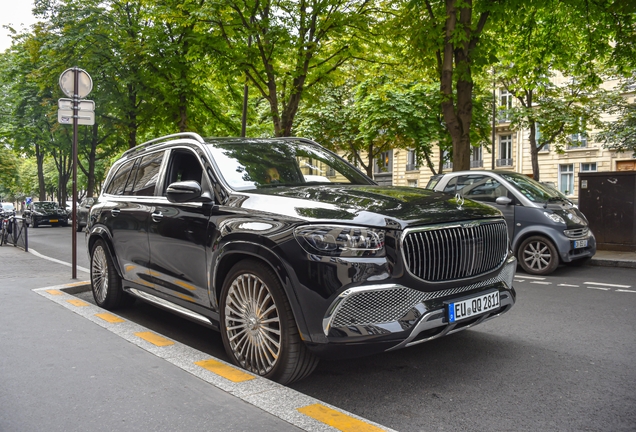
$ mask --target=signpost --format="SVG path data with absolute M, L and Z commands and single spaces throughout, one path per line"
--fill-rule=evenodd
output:
M 59 84 L 62 91 L 72 99 L 62 98 L 58 100 L 58 122 L 61 124 L 73 124 L 72 165 L 72 189 L 73 193 L 72 214 L 72 278 L 77 279 L 77 214 L 76 210 L 78 194 L 77 193 L 77 170 L 78 152 L 77 147 L 78 125 L 93 125 L 95 120 L 94 112 L 95 106 L 94 102 L 89 100 L 81 100 L 79 99 L 85 97 L 92 91 L 93 85 L 91 77 L 87 72 L 77 67 L 66 69 L 59 77 Z

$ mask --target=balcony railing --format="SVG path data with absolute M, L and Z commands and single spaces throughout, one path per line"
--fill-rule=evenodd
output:
M 326 172 L 326 176 L 328 177 L 332 177 L 336 176 L 336 172 L 334 168 L 327 168 Z
M 504 166 L 513 166 L 513 159 L 498 159 L 496 160 L 496 164 L 499 168 L 499 166 L 503 167 Z
M 470 167 L 473 168 L 478 168 L 483 167 L 483 160 L 471 160 L 470 163 Z
M 445 162 L 443 165 L 443 169 L 452 169 L 453 167 L 453 163 L 451 162 Z
M 406 171 L 415 171 L 419 170 L 419 166 L 415 164 L 406 164 Z

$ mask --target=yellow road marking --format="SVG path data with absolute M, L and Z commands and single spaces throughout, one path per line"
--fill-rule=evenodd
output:
M 73 300 L 68 300 L 66 301 L 73 305 L 78 307 L 89 306 L 89 304 L 81 300 L 75 299 L 71 299 Z
M 94 315 L 110 323 L 118 323 L 126 321 L 112 314 L 108 313 L 99 313 Z
M 201 367 L 227 379 L 234 382 L 241 382 L 251 380 L 255 378 L 255 377 L 240 370 L 234 367 L 226 365 L 213 359 L 195 362 L 195 364 Z
M 156 334 L 152 332 L 148 331 L 149 332 L 141 332 L 135 333 L 135 335 L 159 347 L 172 345 L 175 343 L 170 340 Z
M 79 282 L 71 283 L 65 285 L 66 287 L 70 287 L 79 286 L 90 284 L 90 281 L 83 281 Z
M 46 292 L 52 295 L 63 295 L 64 293 L 58 290 L 52 289 L 48 290 L 46 290 Z
M 368 432 L 383 431 L 383 430 L 366 422 L 357 419 L 327 407 L 321 404 L 315 404 L 296 409 L 300 412 L 306 415 L 344 432 Z

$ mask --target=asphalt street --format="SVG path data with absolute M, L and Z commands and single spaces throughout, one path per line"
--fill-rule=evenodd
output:
M 545 278 L 531 277 L 520 271 L 516 275 L 517 304 L 508 314 L 469 330 L 399 351 L 347 361 L 322 361 L 312 376 L 289 387 L 303 393 L 395 430 L 439 431 L 444 430 L 488 431 L 580 431 L 636 431 L 636 370 L 632 363 L 636 355 L 636 269 L 597 267 L 578 268 L 563 266 Z M 211 330 L 138 302 L 135 306 L 117 313 L 158 333 L 219 358 L 225 358 L 220 336 Z M 29 246 L 39 253 L 70 263 L 70 228 L 39 228 L 30 232 Z M 88 269 L 88 259 L 84 247 L 84 233 L 78 233 L 78 265 Z M 38 286 L 46 286 L 46 275 L 37 275 Z M 76 294 L 83 300 L 92 301 L 90 292 Z M 87 279 L 87 273 L 78 272 L 80 279 Z M 70 278 L 70 267 L 60 267 L 66 270 Z

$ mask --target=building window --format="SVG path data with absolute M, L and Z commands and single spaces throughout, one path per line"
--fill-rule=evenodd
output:
M 567 149 L 585 148 L 587 147 L 587 134 L 583 133 L 579 133 L 575 134 L 572 134 L 569 138 L 569 143 L 567 147 Z
M 415 149 L 409 149 L 407 152 L 407 158 L 406 171 L 412 171 L 420 169 L 417 163 L 416 153 Z
M 512 108 L 513 100 L 513 95 L 509 91 L 505 89 L 501 89 L 500 91 L 498 119 L 500 123 L 503 122 L 510 122 L 510 112 Z
M 410 187 L 417 187 L 417 180 L 415 179 L 413 180 L 407 180 L 407 185 Z
M 476 168 L 483 167 L 482 151 L 482 147 L 481 146 L 479 147 L 471 147 L 471 162 L 470 164 L 471 168 Z
M 442 152 L 443 168 L 444 169 L 451 169 L 453 168 L 453 164 L 451 158 L 450 152 L 446 150 Z
M 583 172 L 596 172 L 597 170 L 597 163 L 595 162 L 591 162 L 593 163 L 581 163 L 580 166 L 580 171 Z
M 501 135 L 499 138 L 499 154 L 500 158 L 497 161 L 497 166 L 513 166 L 512 151 L 512 135 Z
M 376 156 L 375 162 L 375 166 L 374 173 L 388 173 L 392 172 L 392 150 L 391 150 L 380 153 L 377 158 Z
M 559 166 L 559 190 L 566 195 L 572 195 L 574 187 L 574 164 L 564 164 Z

